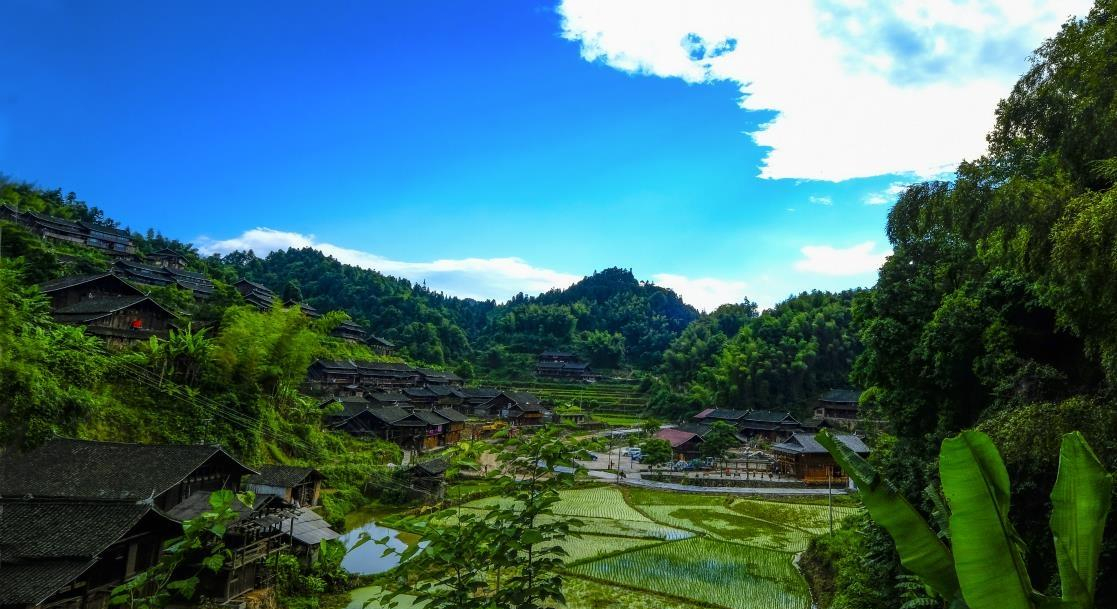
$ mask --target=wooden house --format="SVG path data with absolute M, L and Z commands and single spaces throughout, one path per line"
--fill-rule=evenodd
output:
M 563 380 L 592 380 L 597 378 L 597 376 L 587 363 L 574 361 L 569 362 L 553 361 L 538 361 L 535 370 L 536 375 L 539 377 Z
M 410 497 L 427 503 L 438 502 L 444 498 L 445 492 L 445 474 L 450 464 L 445 458 L 437 458 L 419 463 L 405 470 L 412 491 Z
M 426 424 L 425 433 L 422 449 L 432 449 L 445 445 L 445 433 L 448 428 L 449 420 L 437 414 L 432 410 L 428 408 L 415 408 L 410 411 L 412 415 L 420 419 Z
M 219 446 L 209 445 L 154 445 L 62 439 L 53 439 L 32 451 L 0 462 L 0 496 L 9 497 L 33 496 L 37 498 L 84 499 L 137 501 L 150 499 L 155 507 L 167 511 L 197 491 L 227 489 L 239 491 L 242 476 L 257 473 L 241 463 Z
M 308 369 L 306 386 L 310 392 L 337 396 L 358 394 L 360 390 L 359 382 L 360 378 L 357 366 L 354 362 L 346 360 L 319 360 L 314 361 Z
M 294 510 L 294 517 L 284 519 L 281 524 L 281 530 L 289 538 L 295 554 L 300 558 L 304 565 L 309 566 L 317 560 L 319 547 L 323 541 L 339 539 L 340 534 L 333 530 L 325 520 L 310 507 L 301 507 Z
M 173 327 L 176 315 L 146 296 L 119 296 L 87 299 L 74 304 L 51 310 L 54 320 L 61 323 L 84 326 L 87 333 L 101 338 L 110 343 L 123 344 L 148 340 L 152 336 L 166 337 L 169 330 Z
M 848 482 L 848 478 L 827 450 L 815 440 L 813 434 L 795 433 L 782 442 L 773 446 L 771 450 L 775 453 L 777 471 L 783 475 L 793 476 L 809 484 L 829 483 L 838 486 L 845 486 Z M 869 454 L 869 449 L 860 438 L 851 434 L 841 434 L 834 437 L 863 458 Z
M 550 350 L 540 353 L 537 357 L 537 362 L 574 362 L 578 360 L 577 355 L 571 352 Z
M 420 376 L 417 370 L 405 363 L 389 362 L 366 362 L 362 361 L 355 364 L 359 374 L 358 382 L 366 391 L 401 389 L 407 387 L 418 387 Z
M 136 253 L 128 231 L 109 226 L 83 221 L 74 221 L 29 211 L 20 211 L 5 205 L 2 218 L 22 225 L 32 232 L 45 239 L 75 244 L 94 248 L 112 256 L 129 257 Z
M 456 443 L 462 439 L 468 421 L 468 417 L 454 408 L 446 407 L 442 408 L 435 408 L 433 412 L 447 421 L 443 430 L 442 445 L 448 445 Z
M 709 408 L 698 413 L 693 418 L 696 422 L 709 425 L 721 420 L 732 425 L 737 429 L 739 439 L 743 441 L 756 440 L 775 442 L 791 433 L 803 430 L 802 424 L 789 413 L 785 411 L 720 409 L 716 408 Z
M 88 275 L 66 277 L 38 284 L 40 289 L 50 300 L 52 309 L 64 308 L 78 303 L 85 300 L 110 297 L 142 297 L 145 293 L 111 273 L 100 273 Z
M 492 387 L 476 387 L 472 388 L 459 388 L 455 390 L 462 400 L 460 407 L 463 412 L 475 414 L 479 407 L 491 400 L 500 394 L 500 390 Z
M 852 429 L 857 422 L 861 392 L 856 390 L 840 389 L 833 389 L 821 395 L 815 409 L 814 418 L 826 421 L 839 426 Z
M 251 507 L 234 500 L 232 507 L 237 517 L 227 526 L 223 541 L 228 552 L 225 560 L 216 572 L 203 573 L 198 584 L 199 595 L 225 602 L 255 589 L 269 578 L 267 563 L 268 559 L 290 549 L 290 544 L 283 530 L 283 522 L 296 519 L 296 507 L 280 498 L 270 495 L 256 495 Z M 212 509 L 210 499 L 213 491 L 197 491 L 186 500 L 167 511 L 168 516 L 180 521 L 192 520 Z
M 283 306 L 289 308 L 294 307 L 298 307 L 301 313 L 312 319 L 316 319 L 320 318 L 322 314 L 314 307 L 304 302 L 301 302 L 293 299 L 289 299 L 283 303 Z
M 410 387 L 402 389 L 402 394 L 406 397 L 408 401 L 417 405 L 432 406 L 438 402 L 439 396 L 438 394 L 425 387 Z
M 391 341 L 375 335 L 369 334 L 365 341 L 366 344 L 372 349 L 374 353 L 387 356 L 394 354 L 397 348 L 397 345 Z
M 108 590 L 155 560 L 163 540 L 181 533 L 181 521 L 209 509 L 208 497 L 219 489 L 238 491 L 244 474 L 257 474 L 216 445 L 149 445 L 55 439 L 32 451 L 0 461 L 0 496 L 7 498 L 0 514 L 0 606 L 104 607 Z M 280 498 L 264 496 L 251 508 L 238 508 L 243 514 L 224 541 L 233 554 L 219 574 L 203 574 L 201 587 L 209 597 L 222 601 L 256 587 L 266 557 L 287 547 L 275 542 L 282 516 L 276 511 L 287 506 Z M 25 547 L 38 549 L 34 559 L 25 549 L 12 554 L 8 546 Z M 21 556 L 14 565 L 1 563 Z M 26 501 L 10 510 L 11 502 Z
M 441 386 L 461 386 L 463 380 L 454 373 L 446 371 L 442 371 L 426 368 L 416 369 L 420 375 L 420 380 L 423 385 L 428 387 Z
M 300 507 L 313 507 L 319 504 L 323 475 L 314 468 L 282 465 L 264 465 L 257 468 L 259 473 L 248 476 L 243 481 L 244 486 L 258 495 L 274 495 Z
M 53 607 L 58 608 L 105 608 L 113 588 L 153 565 L 158 560 L 164 541 L 182 534 L 182 525 L 145 502 L 25 497 L 6 497 L 0 499 L 0 606 L 7 608 Z
M 483 417 L 507 419 L 514 405 L 519 412 L 527 412 L 526 408 L 539 406 L 538 410 L 542 410 L 542 402 L 535 396 L 529 393 L 523 392 L 502 391 L 492 398 L 475 407 L 474 415 Z M 536 411 L 535 407 L 532 411 Z
M 693 432 L 670 428 L 664 428 L 656 432 L 653 437 L 658 439 L 667 441 L 671 446 L 674 455 L 676 460 L 689 460 L 699 457 L 699 448 L 704 439 L 698 434 Z
M 361 325 L 349 320 L 342 322 L 330 332 L 331 336 L 352 342 L 359 343 L 364 341 L 367 334 L 367 332 Z
M 246 303 L 255 306 L 261 310 L 265 311 L 270 310 L 278 299 L 275 293 L 264 285 L 241 278 L 233 287 L 242 295 Z
M 341 412 L 327 415 L 326 422 L 329 427 L 355 436 L 376 438 L 392 442 L 408 450 L 422 450 L 427 437 L 428 422 L 412 413 L 398 406 L 390 405 L 378 405 L 346 404 Z
M 152 265 L 165 268 L 178 269 L 182 270 L 186 268 L 188 261 L 187 257 L 182 252 L 167 248 L 163 248 L 144 256 L 145 261 Z

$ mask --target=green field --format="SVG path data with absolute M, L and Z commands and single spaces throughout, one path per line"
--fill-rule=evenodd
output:
M 574 528 L 580 536 L 562 541 L 568 578 L 564 588 L 568 609 L 696 609 L 713 606 L 728 609 L 809 609 L 810 597 L 806 584 L 792 563 L 794 554 L 804 549 L 811 538 L 827 531 L 832 513 L 835 524 L 862 509 L 843 500 L 832 507 L 813 498 L 744 499 L 725 495 L 682 493 L 635 488 L 620 490 L 609 485 L 561 491 L 561 500 L 553 507 L 556 517 L 575 517 L 583 523 Z M 509 505 L 509 499 L 490 497 L 469 502 L 459 509 L 480 515 L 497 505 Z M 458 511 L 452 508 L 428 516 L 442 526 L 452 526 Z

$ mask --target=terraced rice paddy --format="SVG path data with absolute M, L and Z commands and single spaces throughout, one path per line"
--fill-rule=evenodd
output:
M 667 543 L 573 566 L 570 572 L 607 582 L 614 582 L 623 586 L 683 597 L 732 609 L 808 609 L 811 603 L 807 585 L 792 565 L 790 553 L 754 548 L 744 553 L 739 546 L 702 538 L 693 539 Z
M 567 553 L 566 609 L 696 609 L 713 606 L 728 609 L 807 609 L 812 605 L 806 583 L 792 564 L 794 554 L 804 549 L 811 538 L 828 530 L 831 511 L 827 505 L 814 502 L 776 501 L 641 489 L 618 490 L 614 487 L 601 486 L 564 491 L 554 509 L 557 517 L 574 516 L 583 523 L 575 528 L 582 536 L 565 540 L 561 545 Z M 510 500 L 489 498 L 466 503 L 463 510 L 478 514 Z M 834 524 L 861 509 L 850 505 L 833 506 Z M 446 510 L 430 516 L 444 525 L 451 525 L 456 518 L 456 510 Z

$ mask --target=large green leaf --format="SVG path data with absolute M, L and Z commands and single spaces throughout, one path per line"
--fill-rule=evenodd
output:
M 954 572 L 954 562 L 949 549 L 944 545 L 915 508 L 867 462 L 834 437 L 829 431 L 823 430 L 815 438 L 826 448 L 857 485 L 861 496 L 874 521 L 884 527 L 894 540 L 904 567 L 919 577 L 942 597 L 949 600 L 957 598 L 960 593 L 959 583 Z
M 1010 491 L 1008 475 L 1000 456 L 990 439 L 984 433 L 968 431 L 943 441 L 940 456 L 940 476 L 943 490 L 951 511 L 950 526 L 955 568 L 964 599 L 971 609 L 1030 609 L 1033 605 L 1034 592 L 1025 567 L 1022 542 L 1009 521 Z
M 1098 561 L 1106 518 L 1111 507 L 1113 476 L 1109 475 L 1079 432 L 1064 435 L 1060 450 L 1058 477 L 1051 494 L 1053 509 L 1050 524 L 1054 540 L 1063 600 L 1072 601 L 1084 609 L 1093 607 Z

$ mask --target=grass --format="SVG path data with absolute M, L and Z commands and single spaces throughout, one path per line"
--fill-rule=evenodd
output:
M 744 552 L 739 545 L 701 538 L 691 539 L 663 544 L 573 566 L 570 572 L 605 582 L 613 582 L 623 586 L 683 597 L 732 609 L 809 609 L 810 597 L 804 581 L 791 563 L 791 554 L 753 547 Z
M 566 578 L 563 584 L 563 591 L 566 598 L 565 609 L 704 609 L 703 605 L 697 605 L 680 599 L 652 593 L 643 590 L 637 591 L 618 587 L 579 577 L 570 576 Z
M 567 553 L 563 560 L 568 565 L 600 558 L 649 546 L 662 542 L 653 539 L 592 535 L 568 538 L 559 544 Z

